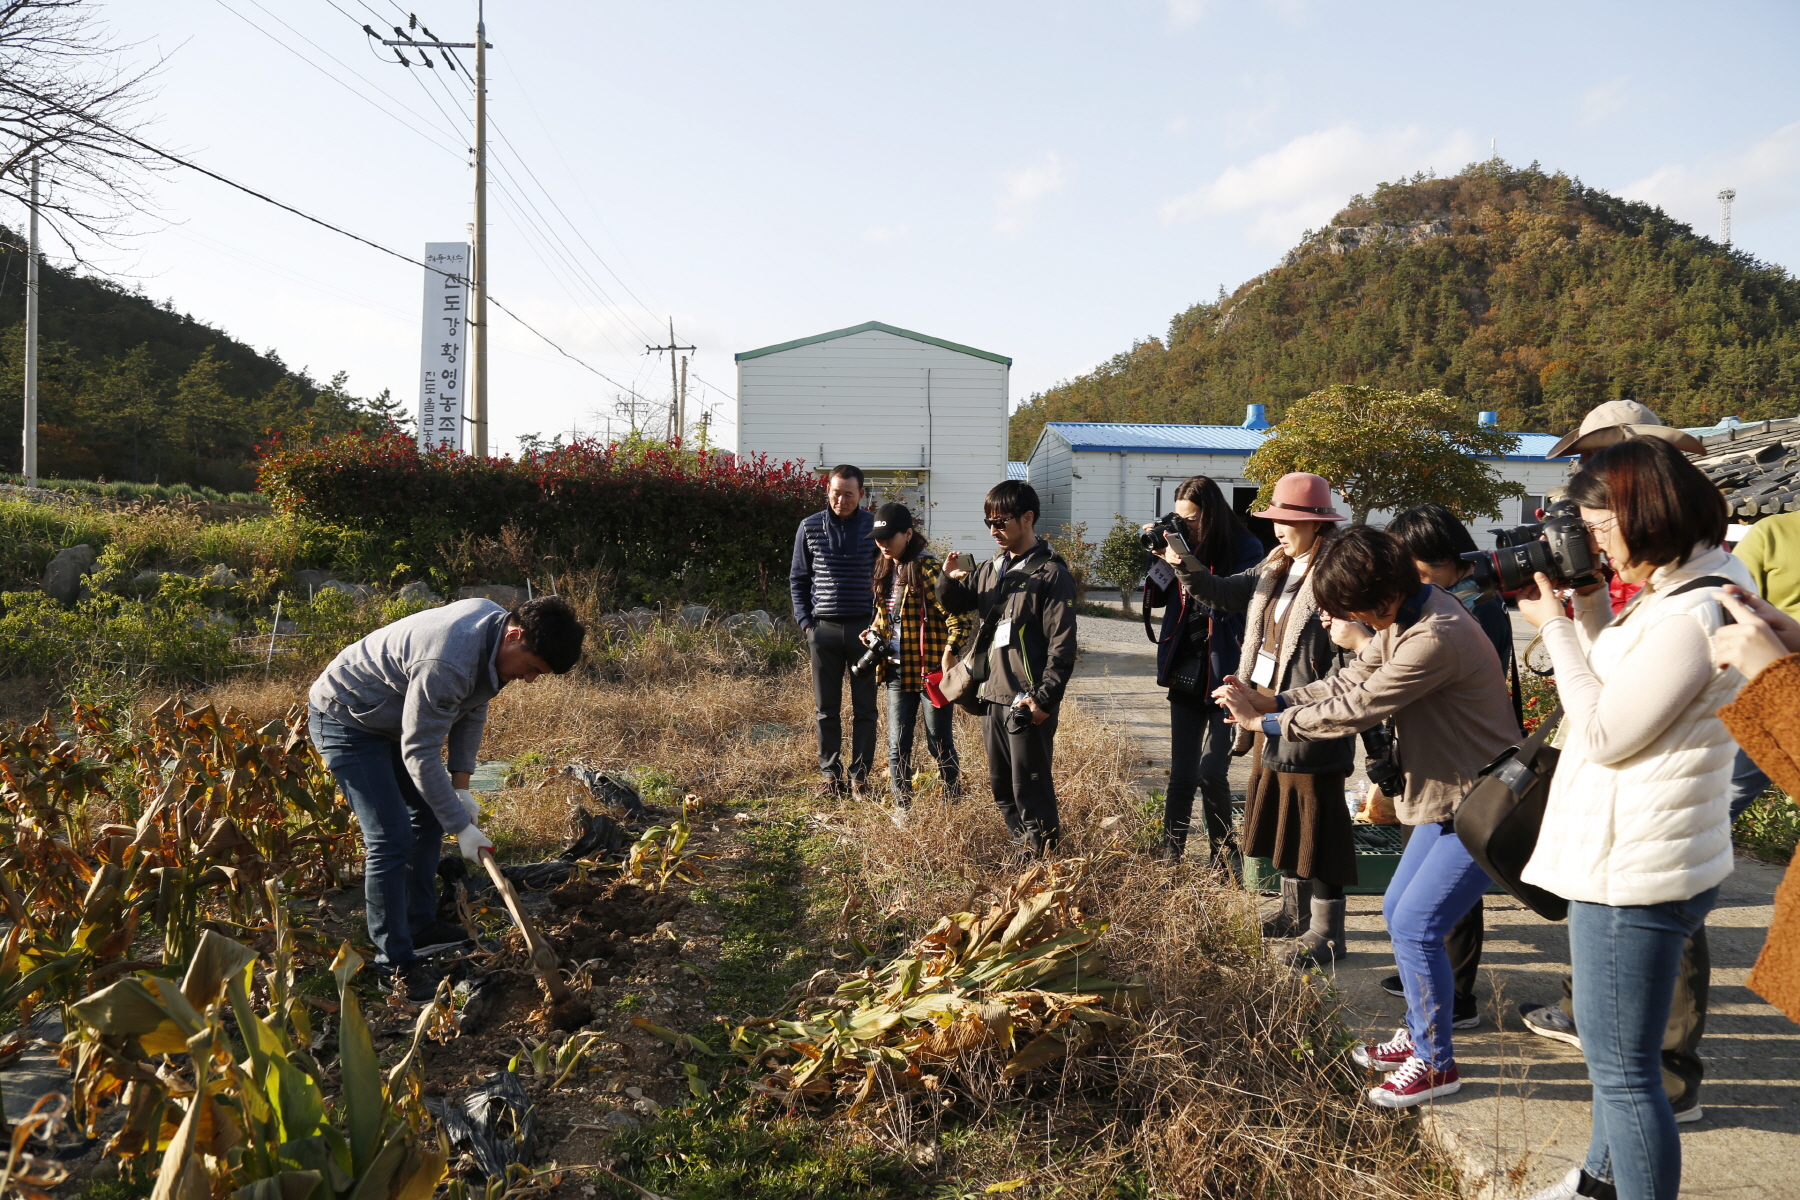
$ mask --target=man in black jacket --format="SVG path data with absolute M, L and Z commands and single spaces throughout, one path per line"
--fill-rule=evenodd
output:
M 1055 850 L 1060 830 L 1052 773 L 1053 742 L 1062 697 L 1076 658 L 1076 588 L 1066 562 L 1034 531 L 1040 503 L 1031 485 L 1010 479 L 991 488 L 985 503 L 986 521 L 1000 552 L 974 571 L 952 570 L 940 578 L 937 592 L 940 603 L 950 614 L 978 610 L 983 622 L 976 646 L 987 646 L 988 675 L 978 690 L 991 785 L 996 803 L 1014 839 L 1039 855 Z
M 853 465 L 838 465 L 827 479 L 827 509 L 804 518 L 797 530 L 790 573 L 791 607 L 809 647 L 817 718 L 819 762 L 824 776 L 821 792 L 834 797 L 843 794 L 846 784 L 842 753 L 841 701 L 845 671 L 864 652 L 859 639 L 874 615 L 872 584 L 877 548 L 873 539 L 873 514 L 861 507 L 864 494 L 863 472 Z M 869 799 L 865 780 L 874 758 L 877 729 L 877 685 L 874 671 L 851 675 L 852 731 L 848 789 L 856 800 Z

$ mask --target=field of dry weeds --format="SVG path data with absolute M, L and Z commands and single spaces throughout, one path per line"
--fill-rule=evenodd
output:
M 1058 734 L 1056 774 L 1066 836 L 1062 850 L 1082 914 L 1108 922 L 1099 947 L 1112 978 L 1142 980 L 1149 992 L 1130 1035 L 1107 1039 L 1079 1058 L 1004 1080 L 998 1051 L 964 1062 L 954 1095 L 877 1094 L 850 1119 L 840 1098 L 783 1103 L 726 1082 L 703 1103 L 663 1086 L 664 1111 L 652 1127 L 563 1145 L 561 1161 L 594 1153 L 653 1193 L 675 1196 L 961 1196 L 1012 1191 L 1025 1196 L 1293 1197 L 1302 1200 L 1444 1196 L 1455 1192 L 1448 1166 L 1420 1143 L 1413 1120 L 1371 1110 L 1360 1098 L 1368 1082 L 1348 1063 L 1331 993 L 1319 977 L 1298 975 L 1260 954 L 1253 898 L 1202 871 L 1165 868 L 1149 853 L 1155 816 L 1130 784 L 1129 746 L 1117 731 L 1073 708 Z M 705 1004 L 663 1017 L 721 1045 L 728 1027 L 790 1008 L 813 970 L 890 960 L 947 913 L 978 911 L 1018 876 L 1002 824 L 986 798 L 976 723 L 959 714 L 959 742 L 972 773 L 967 797 L 952 802 L 926 777 L 909 823 L 897 829 L 883 806 L 816 801 L 809 686 L 798 660 L 746 649 L 711 631 L 662 627 L 608 646 L 603 673 L 508 688 L 493 704 L 482 757 L 511 760 L 525 785 L 498 793 L 490 831 L 510 853 L 533 858 L 562 842 L 579 791 L 543 770 L 576 761 L 696 793 L 705 801 L 704 849 L 720 857 L 704 884 L 681 888 L 700 928 L 724 932 L 696 943 L 690 972 L 708 980 Z M 303 679 L 218 688 L 208 699 L 272 716 L 302 696 Z M 642 977 L 620 974 L 609 997 L 655 987 L 659 964 Z M 594 1027 L 625 1026 L 624 1012 L 601 1012 Z M 596 1112 L 619 1097 L 597 1089 Z

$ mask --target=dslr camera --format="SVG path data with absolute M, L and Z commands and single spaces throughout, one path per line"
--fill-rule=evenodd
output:
M 1579 588 L 1599 583 L 1603 580 L 1576 505 L 1563 499 L 1544 511 L 1544 520 L 1512 528 L 1489 530 L 1496 536 L 1496 550 L 1468 552 L 1459 556 L 1473 566 L 1472 578 L 1482 587 L 1511 593 L 1530 585 L 1536 572 L 1562 584 Z
M 1157 519 L 1149 528 L 1140 532 L 1139 537 L 1140 546 L 1147 552 L 1160 555 L 1167 545 L 1171 537 L 1175 538 L 1179 549 L 1188 550 L 1186 531 L 1180 518 L 1175 513 L 1170 512 Z
M 1371 783 L 1389 798 L 1400 796 L 1404 790 L 1405 771 L 1396 760 L 1395 741 L 1390 726 L 1385 722 L 1362 732 L 1361 737 L 1366 757 L 1366 774 Z
M 859 678 L 873 675 L 883 660 L 888 657 L 889 649 L 887 644 L 877 641 L 872 644 L 866 639 L 871 636 L 870 631 L 865 631 L 864 652 L 850 666 L 851 674 Z

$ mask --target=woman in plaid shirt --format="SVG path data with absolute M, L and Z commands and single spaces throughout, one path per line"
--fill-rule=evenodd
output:
M 962 652 L 973 619 L 970 614 L 948 615 L 934 596 L 942 565 L 926 550 L 927 540 L 905 505 L 890 503 L 878 509 L 872 532 L 880 551 L 873 579 L 877 615 L 864 637 L 870 647 L 885 645 L 889 653 L 880 664 L 878 679 L 886 684 L 890 775 L 897 824 L 910 804 L 915 716 L 923 706 L 927 747 L 936 760 L 946 793 L 953 796 L 960 793 L 960 763 L 953 739 L 953 705 L 935 706 L 925 697 L 924 673 L 947 669 Z

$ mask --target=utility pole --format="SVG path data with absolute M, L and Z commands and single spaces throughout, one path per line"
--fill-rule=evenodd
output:
M 670 345 L 664 346 L 646 346 L 646 354 L 666 351 L 671 354 L 671 399 L 669 411 L 669 441 L 683 433 L 684 429 L 677 426 L 678 412 L 682 402 L 684 366 L 679 368 L 675 355 L 681 352 L 693 352 L 697 347 L 679 345 L 674 334 L 672 316 L 669 320 Z
M 1718 192 L 1716 197 L 1721 205 L 1721 240 L 1728 248 L 1731 244 L 1731 205 L 1737 193 L 1734 188 L 1726 188 Z
M 686 422 L 685 418 L 687 389 L 686 382 L 688 357 L 684 354 L 681 358 L 676 429 L 677 436 L 685 437 Z
M 21 471 L 27 487 L 36 485 L 38 473 L 38 355 L 40 292 L 38 229 L 39 159 L 33 156 L 30 173 L 30 203 L 28 225 L 26 288 L 26 330 L 25 334 L 22 451 Z
M 469 323 L 474 329 L 469 368 L 470 393 L 473 400 L 473 454 L 484 458 L 488 452 L 488 394 L 489 372 L 487 303 L 486 190 L 487 186 L 486 81 L 485 49 L 490 48 L 486 41 L 484 0 L 479 0 L 476 39 L 472 44 L 438 41 L 425 26 L 420 25 L 428 40 L 414 39 L 396 25 L 397 39 L 379 39 L 384 46 L 417 48 L 428 67 L 432 65 L 424 50 L 474 49 L 475 57 L 474 104 L 474 213 L 469 284 L 471 289 Z M 413 64 L 397 49 L 398 60 L 410 69 Z M 376 32 L 367 24 L 362 29 L 373 38 Z M 447 67 L 451 61 L 448 54 L 444 55 Z

